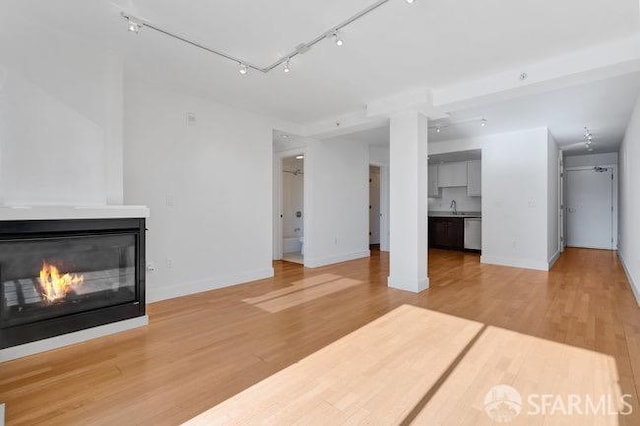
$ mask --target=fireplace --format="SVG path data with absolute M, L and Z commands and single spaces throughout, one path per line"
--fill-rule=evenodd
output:
M 110 219 L 38 220 L 0 221 L 0 349 L 6 348 L 81 330 L 145 315 L 145 277 L 144 273 L 145 253 L 145 219 Z

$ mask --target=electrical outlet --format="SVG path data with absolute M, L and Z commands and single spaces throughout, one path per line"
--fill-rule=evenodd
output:
M 197 122 L 196 115 L 193 113 L 190 112 L 186 113 L 186 124 L 188 127 L 195 126 Z
M 150 261 L 148 261 L 146 265 L 146 267 L 147 271 L 151 272 L 155 272 L 156 268 L 154 263 Z
M 166 265 L 168 269 L 172 269 L 173 265 L 173 263 L 172 259 L 168 258 L 166 260 Z

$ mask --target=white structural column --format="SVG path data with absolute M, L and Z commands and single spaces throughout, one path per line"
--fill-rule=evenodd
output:
M 414 292 L 421 292 L 429 287 L 427 272 L 427 144 L 428 119 L 422 114 L 413 110 L 392 115 L 390 127 L 390 275 L 388 279 L 388 287 Z

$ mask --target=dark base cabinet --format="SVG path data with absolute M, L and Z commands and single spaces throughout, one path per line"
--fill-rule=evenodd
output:
M 459 250 L 464 250 L 464 218 L 439 217 L 429 217 L 429 247 L 442 249 Z

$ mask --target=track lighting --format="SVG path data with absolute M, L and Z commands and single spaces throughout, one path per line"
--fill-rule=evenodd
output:
M 436 132 L 439 133 L 441 132 L 441 129 L 438 125 L 436 128 Z
M 127 19 L 128 31 L 138 34 L 143 24 L 134 19 L 135 18 L 128 17 Z
M 589 129 L 585 125 L 584 130 L 584 139 L 585 147 L 589 152 L 593 151 L 592 145 L 593 141 L 593 136 Z
M 289 73 L 290 71 L 290 60 L 288 59 L 285 64 L 284 67 L 283 71 L 286 73 Z
M 345 19 L 340 24 L 335 25 L 314 38 L 310 40 L 297 44 L 293 50 L 276 59 L 273 63 L 262 66 L 251 62 L 223 50 L 208 46 L 162 27 L 146 20 L 139 20 L 125 12 L 121 12 L 121 17 L 127 21 L 128 30 L 132 32 L 138 33 L 142 27 L 149 29 L 206 52 L 240 65 L 240 74 L 246 75 L 250 67 L 253 71 L 266 74 L 281 66 L 284 62 L 308 51 L 317 44 L 331 37 L 337 46 L 341 46 L 345 43 L 340 36 L 339 31 L 353 24 L 384 5 L 391 3 L 392 0 L 369 0 L 373 3 Z M 415 0 L 404 0 L 409 4 L 414 3 Z M 285 72 L 290 68 L 287 66 Z
M 480 123 L 482 127 L 486 127 L 487 125 L 487 120 L 483 118 L 482 119 Z
M 337 46 L 342 46 L 344 43 L 338 32 L 336 31 L 333 35 L 334 41 Z

